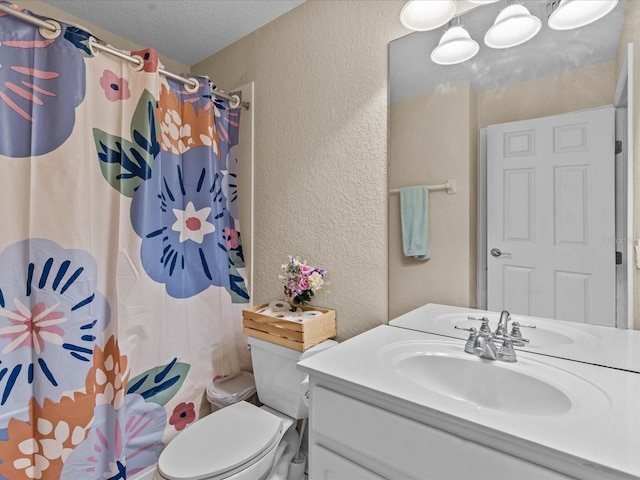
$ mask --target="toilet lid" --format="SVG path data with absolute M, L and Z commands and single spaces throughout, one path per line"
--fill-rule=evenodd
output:
M 276 445 L 281 435 L 282 419 L 262 409 L 243 401 L 222 409 L 194 423 L 172 440 L 162 452 L 158 460 L 158 470 L 164 476 L 172 480 L 200 480 L 223 474 L 260 457 Z

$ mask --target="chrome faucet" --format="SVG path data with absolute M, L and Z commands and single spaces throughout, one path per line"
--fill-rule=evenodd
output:
M 494 335 L 499 335 L 501 336 L 508 335 L 508 323 L 511 318 L 510 314 L 507 310 L 503 310 L 501 313 L 499 322 Z
M 493 335 L 490 333 L 484 333 L 480 332 L 477 336 L 474 343 L 473 350 L 474 354 L 484 359 L 491 360 L 495 360 L 498 358 L 497 351 L 496 347 L 493 341 Z
M 498 360 L 506 362 L 517 362 L 517 357 L 513 345 L 522 346 L 530 341 L 523 338 L 519 330 L 520 325 L 514 321 L 512 332 L 508 334 L 508 323 L 511 317 L 507 309 L 501 312 L 499 323 L 494 333 L 490 330 L 488 318 L 467 317 L 469 319 L 483 322 L 478 332 L 475 327 L 467 328 L 456 326 L 453 328 L 469 331 L 470 333 L 465 345 L 464 352 L 476 355 L 483 359 L 492 360 Z M 495 342 L 503 342 L 497 348 Z

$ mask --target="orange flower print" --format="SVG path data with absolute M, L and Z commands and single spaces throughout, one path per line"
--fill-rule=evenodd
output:
M 96 405 L 111 404 L 117 411 L 124 403 L 124 399 L 126 392 L 126 386 L 129 375 L 127 356 L 122 355 L 121 357 L 118 344 L 114 336 L 111 336 L 107 342 L 103 351 L 97 346 L 94 348 L 93 365 L 87 376 L 86 385 L 86 392 L 95 392 L 96 398 Z
M 70 396 L 64 396 L 57 404 L 46 398 L 41 407 L 33 397 L 29 404 L 29 422 L 14 419 L 10 419 L 7 431 L 9 439 L 0 442 L 3 460 L 0 464 L 0 475 L 9 479 L 55 479 L 59 478 L 64 462 L 73 449 L 84 440 L 92 422 L 95 403 L 94 395 L 77 392 Z
M 190 148 L 204 145 L 211 146 L 218 141 L 214 130 L 211 126 L 213 122 L 211 109 L 198 108 L 192 103 L 180 101 L 175 93 L 169 91 L 163 84 L 158 105 L 158 119 L 160 123 L 159 141 L 163 150 L 180 155 Z

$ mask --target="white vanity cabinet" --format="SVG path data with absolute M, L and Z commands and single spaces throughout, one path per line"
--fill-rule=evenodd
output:
M 378 480 L 386 478 L 396 480 L 413 479 L 428 480 L 484 478 L 491 479 L 565 479 L 569 477 L 459 437 L 363 401 L 312 382 L 310 420 L 310 480 Z
M 520 352 L 517 363 L 491 362 L 464 353 L 464 341 L 383 325 L 300 362 L 297 367 L 309 375 L 310 400 L 309 419 L 309 480 L 328 480 L 529 479 L 640 480 L 640 418 L 636 401 L 640 396 L 640 374 Z M 536 380 L 533 390 L 527 390 L 525 381 Z M 482 368 L 469 375 L 471 364 Z M 529 396 L 523 398 L 522 391 L 529 391 Z M 500 378 L 498 383 L 488 380 Z

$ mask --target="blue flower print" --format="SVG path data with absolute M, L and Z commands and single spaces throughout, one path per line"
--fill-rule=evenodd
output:
M 3 118 L 2 127 L 4 141 L 0 141 L 0 154 L 14 158 L 43 155 L 60 146 L 71 135 L 75 122 L 75 109 L 83 100 L 85 93 L 85 66 L 82 52 L 63 35 L 51 40 L 42 37 L 37 27 L 10 16 L 0 16 L 0 118 Z
M 165 284 L 167 293 L 174 298 L 187 298 L 195 295 L 212 285 L 229 286 L 229 262 L 223 228 L 233 226 L 232 220 L 226 209 L 226 201 L 222 189 L 222 175 L 219 164 L 211 147 L 203 146 L 190 148 L 181 156 L 165 151 L 161 152 L 153 165 L 151 178 L 142 183 L 135 193 L 131 204 L 131 218 L 133 227 L 142 240 L 141 257 L 144 268 L 153 280 Z
M 68 455 L 60 478 L 91 480 L 124 480 L 133 476 L 156 462 L 164 446 L 162 439 L 166 424 L 166 413 L 163 407 L 153 402 L 146 402 L 141 395 L 130 394 L 125 397 L 124 407 L 116 411 L 110 403 L 96 407 L 94 421 L 87 437 Z
M 96 289 L 97 267 L 92 256 L 81 250 L 65 250 L 52 241 L 41 239 L 28 239 L 9 246 L 0 255 L 0 409 L 24 420 L 28 419 L 27 404 L 32 396 L 42 405 L 44 397 L 57 401 L 66 392 L 84 387 L 86 375 L 90 368 L 94 345 L 102 346 L 102 333 L 109 320 L 110 310 L 107 301 Z M 0 428 L 4 428 L 10 418 L 0 417 Z
M 224 176 L 222 184 L 223 186 L 223 192 L 227 201 L 227 205 L 226 207 L 233 219 L 238 219 L 238 188 L 237 184 L 238 150 L 238 146 L 235 145 L 229 149 L 226 161 L 226 170 L 223 171 Z

